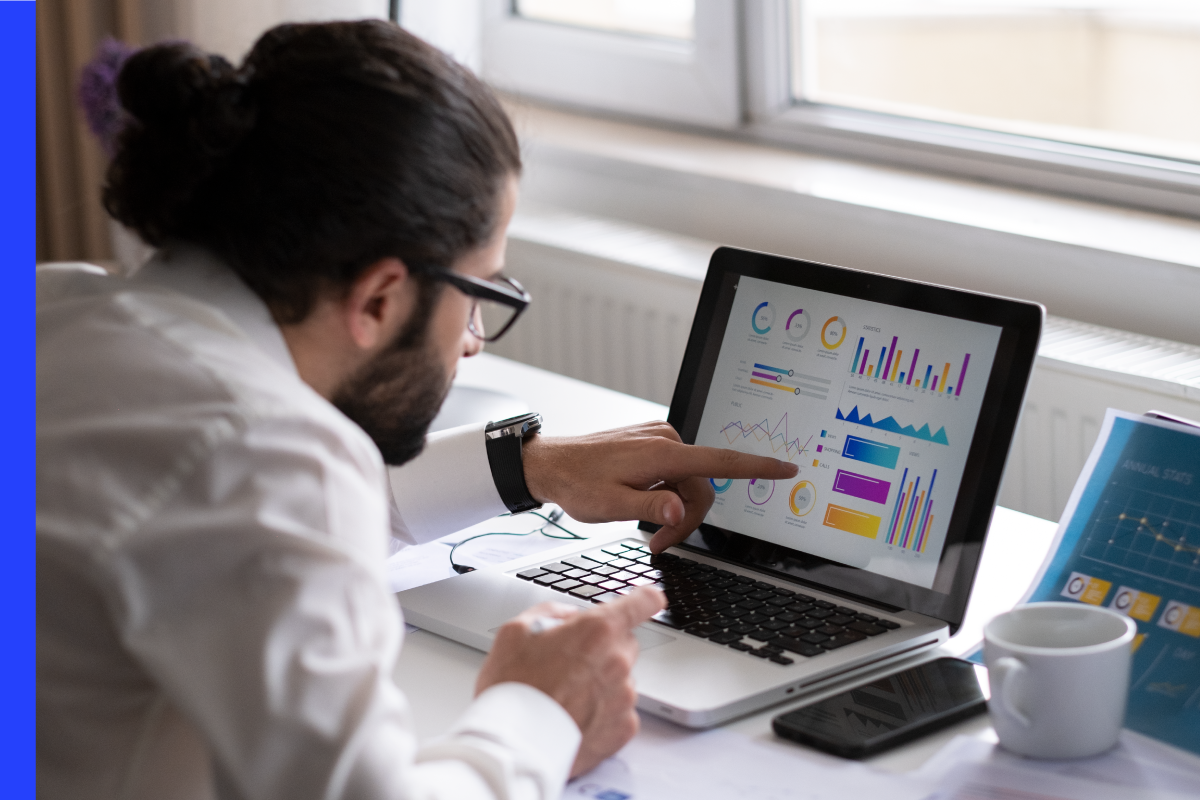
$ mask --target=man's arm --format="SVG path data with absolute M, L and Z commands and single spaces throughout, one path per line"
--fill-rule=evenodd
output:
M 760 479 L 782 480 L 797 475 L 797 466 L 768 457 L 755 456 L 730 450 L 684 445 L 675 430 L 667 422 L 650 422 L 639 425 L 576 437 L 534 437 L 525 443 L 523 454 L 527 487 L 538 501 L 558 503 L 571 517 L 582 522 L 602 522 L 618 520 L 646 520 L 663 526 L 653 537 L 649 546 L 656 553 L 683 540 L 695 530 L 710 508 L 715 496 L 709 478 Z

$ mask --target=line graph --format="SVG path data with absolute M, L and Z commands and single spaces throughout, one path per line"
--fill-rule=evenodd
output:
M 788 414 L 784 414 L 774 427 L 769 427 L 769 421 L 765 419 L 758 423 L 748 424 L 742 421 L 732 421 L 725 425 L 721 431 L 731 445 L 740 440 L 744 441 L 752 437 L 758 442 L 768 442 L 774 455 L 782 449 L 786 458 L 789 462 L 799 455 L 805 453 L 813 437 L 811 434 L 802 446 L 798 437 L 791 438 L 788 429 Z
M 1200 588 L 1200 505 L 1152 492 L 1110 485 L 1097 505 L 1082 542 L 1081 557 L 1191 589 Z

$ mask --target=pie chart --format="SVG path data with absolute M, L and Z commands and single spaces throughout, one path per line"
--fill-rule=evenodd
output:
M 803 516 L 810 512 L 816 503 L 816 493 L 815 488 L 811 482 L 804 480 L 794 485 L 789 496 L 789 503 L 792 513 L 798 516 Z
M 754 479 L 749 482 L 748 493 L 750 501 L 756 505 L 763 505 L 767 503 L 773 494 L 775 483 L 770 480 Z

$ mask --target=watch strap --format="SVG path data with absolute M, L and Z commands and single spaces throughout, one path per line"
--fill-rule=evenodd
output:
M 519 513 L 539 508 L 542 504 L 533 498 L 525 482 L 522 455 L 523 437 L 515 435 L 508 435 L 487 439 L 486 446 L 489 463 L 494 482 L 502 501 L 511 513 Z

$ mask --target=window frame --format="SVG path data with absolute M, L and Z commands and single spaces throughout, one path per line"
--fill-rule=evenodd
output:
M 691 42 L 586 29 L 519 17 L 513 0 L 483 0 L 482 75 L 489 83 L 502 90 L 572 106 L 726 130 L 737 128 L 743 121 L 740 51 L 741 10 L 739 0 L 697 0 L 694 37 Z
M 744 6 L 748 120 L 742 131 L 752 138 L 815 151 L 1001 183 L 1192 217 L 1200 217 L 1200 163 L 876 112 L 794 99 L 790 58 L 792 22 L 790 0 L 756 0 Z

